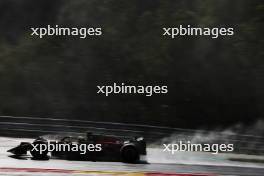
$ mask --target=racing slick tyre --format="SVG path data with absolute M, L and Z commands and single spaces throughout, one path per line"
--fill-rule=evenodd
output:
M 37 150 L 34 149 L 30 150 L 31 156 L 32 154 L 33 159 L 39 160 L 43 160 L 48 158 L 47 153 L 48 155 L 47 142 L 48 141 L 42 140 L 37 140 L 33 142 L 33 145 L 38 147 L 36 147 Z M 46 145 L 46 149 L 44 151 L 43 149 L 41 153 L 40 151 L 41 147 L 39 146 L 44 145 L 42 144 Z
M 138 161 L 139 159 L 139 154 L 135 147 L 131 146 L 127 146 L 123 148 L 121 152 L 121 156 L 123 161 L 129 163 L 134 163 Z

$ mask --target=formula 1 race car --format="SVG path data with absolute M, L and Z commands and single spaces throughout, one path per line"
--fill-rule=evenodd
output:
M 27 156 L 28 150 L 34 159 L 42 160 L 52 158 L 58 158 L 72 160 L 77 160 L 100 161 L 121 161 L 129 163 L 135 163 L 140 161 L 140 157 L 146 155 L 146 143 L 143 137 L 138 137 L 133 139 L 127 140 L 121 139 L 116 137 L 104 135 L 96 135 L 91 133 L 87 133 L 86 137 L 82 136 L 76 137 L 69 136 L 63 137 L 59 140 L 48 140 L 42 137 L 37 138 L 33 143 L 26 142 L 22 142 L 17 146 L 7 151 L 11 153 L 18 157 Z

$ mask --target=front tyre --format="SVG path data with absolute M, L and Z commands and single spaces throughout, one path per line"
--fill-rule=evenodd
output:
M 121 156 L 123 161 L 129 163 L 134 163 L 138 161 L 139 159 L 139 154 L 135 147 L 131 146 L 128 146 L 124 147 L 121 151 Z
M 33 146 L 37 146 L 35 148 L 37 149 L 32 148 L 30 151 L 31 155 L 32 155 L 33 159 L 42 160 L 46 159 L 48 158 L 47 153 L 48 155 L 47 142 L 46 140 L 37 140 L 33 142 Z

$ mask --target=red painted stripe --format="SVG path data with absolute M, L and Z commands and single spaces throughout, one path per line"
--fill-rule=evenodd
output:
M 54 169 L 36 168 L 14 168 L 2 167 L 4 168 L 0 168 L 0 172 L 23 172 L 40 173 L 60 173 L 69 174 L 85 172 L 98 172 L 98 175 L 100 172 L 96 171 L 90 171 L 74 170 L 58 169 Z M 144 172 L 139 172 L 137 173 L 141 173 L 147 176 L 215 176 L 217 175 L 199 174 L 186 174 L 168 173 L 164 173 L 150 172 L 152 173 Z M 113 172 L 113 174 L 115 173 L 119 173 L 119 172 Z M 111 174 L 111 172 L 109 172 L 107 173 Z M 102 171 L 103 174 L 105 172 L 103 171 Z M 124 173 L 125 172 L 121 172 L 120 173 Z M 106 172 L 108 171 L 104 171 Z M 129 175 L 129 172 L 128 173 Z
M 36 172 L 51 173 L 73 173 L 76 171 L 72 170 L 58 169 L 50 169 L 34 168 L 0 168 L 0 172 Z

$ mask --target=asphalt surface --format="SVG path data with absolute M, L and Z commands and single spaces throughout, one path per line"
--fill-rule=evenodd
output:
M 17 145 L 22 141 L 33 141 L 30 139 L 21 139 L 0 137 L 0 175 L 18 175 L 22 176 L 27 175 L 78 175 L 144 175 L 150 174 L 165 175 L 169 173 L 173 175 L 185 174 L 198 175 L 228 175 L 251 176 L 264 176 L 264 164 L 258 163 L 235 162 L 227 160 L 225 156 L 218 157 L 207 154 L 199 153 L 201 154 L 186 153 L 178 154 L 173 156 L 165 153 L 158 149 L 148 149 L 148 155 L 147 159 L 150 164 L 127 164 L 119 162 L 98 162 L 76 161 L 72 161 L 53 159 L 45 161 L 38 161 L 34 160 L 29 156 L 22 159 L 17 159 L 10 157 L 10 154 L 6 152 L 6 150 Z

